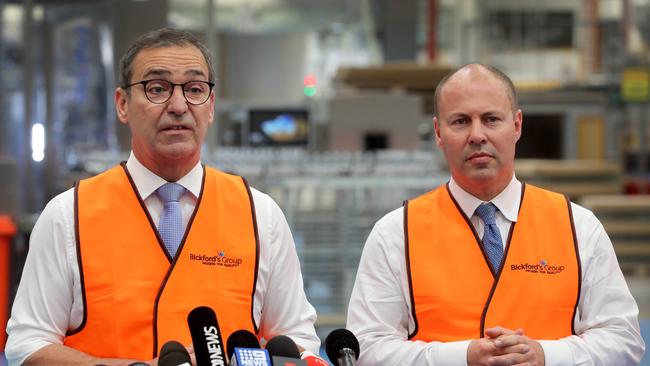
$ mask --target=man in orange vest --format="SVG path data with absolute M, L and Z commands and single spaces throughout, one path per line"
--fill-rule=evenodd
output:
M 60 365 L 83 364 L 125 365 L 141 359 L 156 364 L 160 346 L 171 340 L 181 341 L 192 352 L 187 316 L 196 307 L 207 306 L 216 311 L 223 342 L 236 330 L 245 329 L 267 339 L 280 334 L 289 336 L 304 350 L 318 352 L 320 342 L 313 325 L 317 315 L 304 294 L 299 261 L 288 225 L 279 207 L 270 197 L 250 187 L 243 178 L 227 174 L 201 164 L 200 151 L 208 128 L 213 120 L 215 100 L 213 67 L 208 49 L 188 32 L 162 28 L 136 39 L 122 59 L 120 85 L 114 93 L 118 119 L 128 126 L 132 135 L 132 151 L 127 161 L 91 178 L 86 179 L 49 202 L 32 231 L 29 252 L 9 323 L 6 355 L 11 365 Z
M 406 203 L 403 207 L 388 214 L 377 223 L 366 242 L 349 306 L 348 326 L 359 339 L 361 347 L 359 365 L 638 365 L 646 347 L 639 332 L 638 308 L 627 287 L 609 239 L 600 223 L 591 212 L 571 202 L 562 195 L 522 183 L 514 175 L 515 146 L 522 133 L 522 112 L 518 108 L 514 86 L 506 75 L 491 66 L 472 64 L 460 68 L 443 79 L 436 88 L 434 125 L 437 143 L 444 153 L 452 176 L 448 183 Z

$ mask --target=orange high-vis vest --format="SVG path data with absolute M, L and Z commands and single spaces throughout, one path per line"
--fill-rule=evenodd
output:
M 410 288 L 412 311 L 415 327 L 408 339 L 416 340 L 449 342 L 483 337 L 485 328 L 500 326 L 514 330 L 522 327 L 524 334 L 534 339 L 557 339 L 574 334 L 573 323 L 580 290 L 581 272 L 570 204 L 567 197 L 529 185 L 522 185 L 522 198 L 517 223 L 512 223 L 500 272 L 495 275 L 481 246 L 481 242 L 469 219 L 464 214 L 444 185 L 413 200 L 405 202 L 405 249 Z
M 80 181 L 75 190 L 75 213 L 77 248 L 84 307 L 82 324 L 67 334 L 63 344 L 97 357 L 147 360 L 156 357 L 160 347 L 169 340 L 176 340 L 185 345 L 192 344 L 187 319 L 191 310 L 199 306 L 208 306 L 216 312 L 224 343 L 232 332 L 241 328 L 257 333 L 257 326 L 253 318 L 253 302 L 259 259 L 259 247 L 252 195 L 244 178 L 229 175 L 210 168 L 205 168 L 201 192 L 193 215 L 189 221 L 184 238 L 175 257 L 170 258 L 124 164 L 94 177 Z

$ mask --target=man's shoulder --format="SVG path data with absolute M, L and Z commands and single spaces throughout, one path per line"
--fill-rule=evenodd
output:
M 60 193 L 51 199 L 46 205 L 36 221 L 35 229 L 42 227 L 65 227 L 65 225 L 61 225 L 73 220 L 74 212 L 74 188 L 70 188 L 65 191 Z
M 54 207 L 72 207 L 74 203 L 75 187 L 71 187 L 53 197 L 47 204 L 44 210 L 52 209 Z
M 382 233 L 387 232 L 391 233 L 395 233 L 396 231 L 403 232 L 404 224 L 404 208 L 405 207 L 401 206 L 387 213 L 383 216 L 376 222 L 373 230 Z

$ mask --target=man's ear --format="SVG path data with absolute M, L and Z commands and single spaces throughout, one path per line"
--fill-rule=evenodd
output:
M 436 143 L 440 149 L 442 146 L 442 142 L 440 132 L 440 126 L 437 117 L 434 117 L 433 119 L 435 135 Z
M 209 109 L 209 124 L 212 124 L 214 120 L 215 105 L 215 101 L 216 99 L 214 91 L 211 94 L 209 101 L 210 104 Z
M 516 113 L 514 117 L 515 129 L 515 142 L 517 142 L 521 136 L 522 130 L 523 118 L 523 114 L 521 110 L 519 109 Z
M 127 91 L 119 87 L 115 91 L 114 96 L 115 106 L 118 119 L 123 123 L 127 124 L 128 101 L 129 97 L 127 94 Z

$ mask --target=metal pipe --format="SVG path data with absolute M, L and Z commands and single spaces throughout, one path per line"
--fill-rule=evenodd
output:
M 18 209 L 19 214 L 25 214 L 32 213 L 34 209 L 34 191 L 32 188 L 33 166 L 31 156 L 32 105 L 33 85 L 33 76 L 34 70 L 32 48 L 33 50 L 33 7 L 34 5 L 32 0 L 23 0 L 23 90 L 23 122 L 22 143 L 20 156 L 17 160 L 19 165 L 22 165 L 22 182 L 18 185 L 19 195 Z
M 211 50 L 213 58 L 214 78 L 212 81 L 216 83 L 215 87 L 212 89 L 216 100 L 220 96 L 218 92 L 220 88 L 221 84 L 219 76 L 219 70 L 220 66 L 219 63 L 218 40 L 216 36 L 217 28 L 215 16 L 216 7 L 215 6 L 215 0 L 206 0 L 206 8 L 207 13 L 205 35 L 206 33 L 206 42 L 209 49 Z M 208 146 L 215 150 L 216 150 L 219 144 L 219 134 L 220 124 L 218 120 L 219 114 L 215 109 L 214 118 L 214 122 L 212 125 L 212 132 L 209 136 L 214 136 L 207 142 L 211 142 L 213 146 Z M 219 104 L 218 100 L 214 108 L 216 109 Z
M 437 56 L 438 38 L 437 40 L 438 32 L 437 34 L 438 22 L 438 4 L 437 0 L 428 0 L 427 16 L 427 51 L 428 61 L 436 61 Z
M 2 113 L 0 116 L 0 140 L 0 156 L 6 155 L 7 156 L 11 156 L 8 140 L 11 138 L 9 131 L 10 131 L 8 117 L 8 113 Z M 5 2 L 4 0 L 0 0 L 0 70 L 6 70 L 5 64 L 5 56 L 6 52 L 5 49 L 4 28 L 4 14 Z M 0 75 L 0 110 L 7 111 L 5 99 L 6 81 L 3 74 Z

